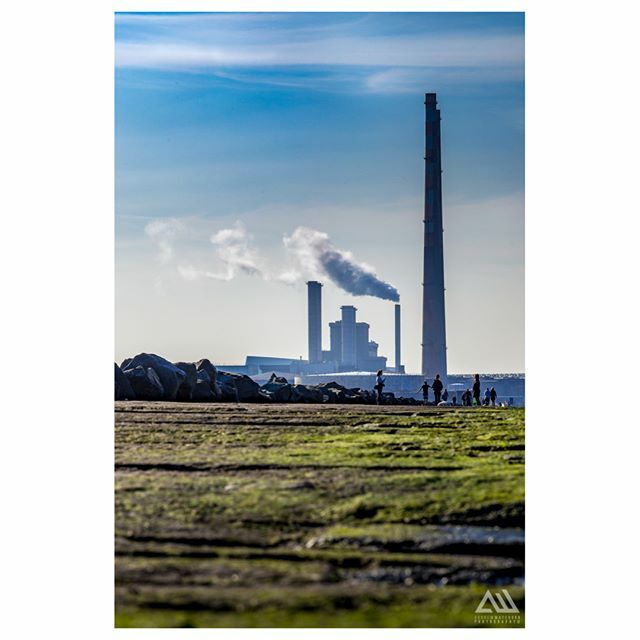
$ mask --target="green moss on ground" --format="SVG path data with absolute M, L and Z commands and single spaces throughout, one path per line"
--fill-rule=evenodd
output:
M 517 409 L 452 409 L 318 405 L 209 405 L 126 402 L 116 404 L 116 624 L 124 626 L 520 626 L 514 621 L 475 619 L 475 608 L 486 588 L 507 588 L 522 609 L 524 497 L 524 411 Z

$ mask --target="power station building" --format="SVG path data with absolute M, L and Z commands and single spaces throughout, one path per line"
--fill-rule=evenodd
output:
M 344 371 L 375 371 L 387 368 L 387 358 L 378 355 L 378 343 L 369 339 L 369 323 L 356 321 L 356 307 L 347 304 L 340 308 L 341 314 L 340 319 L 329 323 L 329 351 L 321 351 L 322 355 L 320 362 L 331 367 L 331 371 L 335 372 Z M 316 344 L 322 344 L 321 290 L 322 284 L 311 279 L 307 284 L 308 296 L 309 354 L 309 365 L 320 361 L 314 360 Z
M 330 335 L 330 349 L 323 352 L 323 362 L 334 363 L 336 372 L 345 371 L 364 371 L 371 372 L 387 368 L 387 358 L 378 354 L 378 343 L 369 339 L 369 333 L 370 325 L 365 322 L 356 322 L 356 308 L 352 306 L 342 306 L 342 319 L 329 323 Z

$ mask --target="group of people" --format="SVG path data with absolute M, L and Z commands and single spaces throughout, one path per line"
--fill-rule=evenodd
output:
M 448 391 L 444 387 L 439 374 L 437 374 L 431 386 L 426 379 L 418 391 L 422 391 L 423 399 L 423 404 L 429 404 L 429 389 L 432 389 L 434 393 L 435 405 L 448 401 Z
M 494 387 L 486 388 L 484 398 L 481 402 L 481 384 L 479 374 L 475 374 L 472 390 L 468 389 L 462 394 L 461 399 L 462 406 L 496 406 L 497 393 Z M 449 404 L 448 399 L 449 395 L 447 389 L 443 389 L 443 384 L 438 373 L 430 386 L 426 379 L 418 391 L 422 391 L 423 400 L 423 404 L 429 404 L 429 389 L 432 389 L 434 394 L 434 403 L 436 406 L 442 404 Z M 457 399 L 454 395 L 450 404 L 457 405 Z
M 461 402 L 462 406 L 496 406 L 497 393 L 494 387 L 487 387 L 484 394 L 484 399 L 481 399 L 481 384 L 479 374 L 475 374 L 472 390 L 468 389 L 461 395 Z M 433 404 L 437 406 L 443 404 L 457 405 L 457 399 L 455 394 L 449 404 L 449 394 L 442 381 L 438 373 L 430 386 L 426 378 L 423 384 L 418 391 L 422 391 L 423 401 L 424 405 L 430 404 L 429 399 L 429 389 L 433 390 L 434 400 Z M 382 394 L 385 383 L 382 370 L 379 370 L 376 375 L 376 383 L 374 387 L 378 404 L 382 404 Z

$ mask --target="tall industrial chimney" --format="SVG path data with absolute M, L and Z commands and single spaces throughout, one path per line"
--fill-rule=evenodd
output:
M 424 258 L 423 291 L 422 360 L 422 375 L 432 379 L 437 373 L 446 381 L 447 372 L 445 318 L 443 240 L 441 167 L 441 139 L 440 116 L 435 93 L 426 93 L 425 98 L 425 188 L 424 219 Z
M 402 373 L 401 354 L 401 309 L 400 304 L 395 304 L 395 368 L 397 373 Z
M 341 306 L 342 315 L 341 318 L 342 342 L 342 352 L 341 365 L 344 370 L 355 370 L 357 361 L 356 354 L 356 313 L 357 309 L 353 306 Z
M 321 293 L 322 283 L 315 281 L 307 281 L 308 293 L 308 359 L 310 363 L 318 363 L 322 362 L 322 325 L 321 302 L 322 297 Z

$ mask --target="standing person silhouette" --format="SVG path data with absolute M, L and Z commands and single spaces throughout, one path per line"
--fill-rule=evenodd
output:
M 491 406 L 495 407 L 496 405 L 497 391 L 496 393 L 495 387 L 491 387 L 490 394 Z
M 475 374 L 474 378 L 473 391 L 473 398 L 477 406 L 481 406 L 480 393 L 481 395 L 481 387 L 480 378 L 479 374 Z
M 426 378 L 423 384 L 420 388 L 421 389 L 418 390 L 422 392 L 423 400 L 423 404 L 426 405 L 428 404 L 428 395 L 430 386 L 427 381 Z
M 435 400 L 436 407 L 441 401 L 441 396 L 443 388 L 443 384 L 440 379 L 440 375 L 437 374 L 433 383 L 432 388 L 434 392 Z
M 378 370 L 376 377 L 376 384 L 374 388 L 376 391 L 376 404 L 382 404 L 382 392 L 384 385 L 384 378 L 382 375 L 382 370 Z

